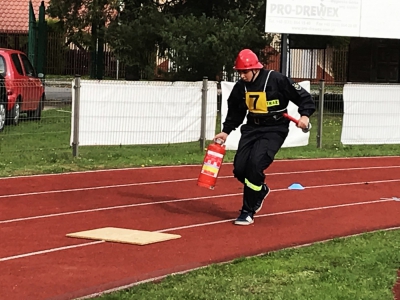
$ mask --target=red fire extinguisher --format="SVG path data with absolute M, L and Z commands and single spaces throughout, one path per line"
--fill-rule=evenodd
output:
M 214 143 L 210 144 L 207 149 L 200 174 L 198 178 L 197 185 L 205 188 L 214 189 L 216 183 L 217 177 L 221 167 L 226 151 L 224 144 L 223 146 L 224 141 L 218 138 Z

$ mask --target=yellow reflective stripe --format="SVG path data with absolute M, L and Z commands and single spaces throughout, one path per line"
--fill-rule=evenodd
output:
M 247 179 L 245 179 L 245 184 L 250 188 L 255 191 L 260 191 L 262 188 L 262 184 L 261 186 L 257 186 L 253 184 Z
M 277 99 L 273 100 L 271 100 L 267 101 L 267 107 L 275 106 L 279 106 L 280 105 L 280 101 Z

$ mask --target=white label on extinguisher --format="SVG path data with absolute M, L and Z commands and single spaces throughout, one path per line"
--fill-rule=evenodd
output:
M 223 155 L 214 151 L 208 150 L 205 158 L 201 172 L 202 173 L 216 178 L 217 176 L 222 163 Z
M 215 156 L 222 159 L 223 158 L 223 154 L 210 150 L 209 149 L 207 154 L 210 155 Z

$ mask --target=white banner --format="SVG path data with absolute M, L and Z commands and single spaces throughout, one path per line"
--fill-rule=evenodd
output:
M 400 144 L 400 85 L 389 85 L 349 84 L 345 84 L 343 91 L 344 111 L 341 138 L 341 142 L 346 145 L 377 144 Z
M 317 35 L 345 36 L 379 38 L 400 38 L 400 19 L 397 14 L 400 10 L 400 1 L 396 0 L 380 0 L 379 2 L 370 0 L 269 0 L 266 3 L 266 9 L 265 32 L 272 33 L 304 34 Z
M 191 142 L 199 140 L 201 127 L 202 82 L 173 82 L 139 81 L 100 81 L 82 80 L 80 91 L 79 132 L 79 145 L 126 145 L 149 144 L 161 144 Z M 212 140 L 215 134 L 217 107 L 217 87 L 216 82 L 208 82 L 207 102 L 206 139 Z M 70 144 L 72 145 L 74 120 L 74 110 L 72 115 Z M 75 101 L 73 88 L 73 101 Z
M 300 129 L 292 122 L 290 122 L 289 133 L 282 147 L 293 147 L 304 146 L 308 145 L 310 133 L 311 132 L 305 133 Z M 223 126 L 227 113 L 228 106 L 227 104 L 227 100 L 232 89 L 235 83 L 233 82 L 221 82 L 222 97 L 221 110 L 221 126 Z M 237 150 L 239 140 L 241 136 L 240 127 L 230 133 L 225 144 L 227 150 Z M 289 101 L 288 110 L 288 114 L 298 119 L 300 118 L 297 105 Z M 310 92 L 310 82 L 308 81 L 298 82 L 304 89 Z M 246 122 L 246 119 L 243 121 Z
M 272 33 L 316 34 L 321 35 L 346 36 L 358 36 L 360 29 L 360 23 L 361 0 L 326 0 L 322 2 L 319 0 L 268 0 L 266 6 L 266 12 L 265 31 Z
M 359 37 L 382 38 L 390 38 L 400 39 L 400 30 L 399 32 L 400 22 L 399 14 L 400 8 L 400 1 L 396 0 L 378 0 L 380 1 L 363 0 L 362 5 L 362 9 L 360 19 L 361 24 Z M 372 22 L 371 20 L 376 20 Z

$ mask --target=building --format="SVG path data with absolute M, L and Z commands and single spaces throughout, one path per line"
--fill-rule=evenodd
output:
M 7 1 L 7 5 L 0 5 L 0 33 L 27 33 L 29 25 L 29 2 L 31 1 L 34 9 L 36 19 L 38 18 L 39 8 L 42 2 L 43 1 L 46 8 L 48 6 L 49 0 L 10 0 L 12 1 Z

